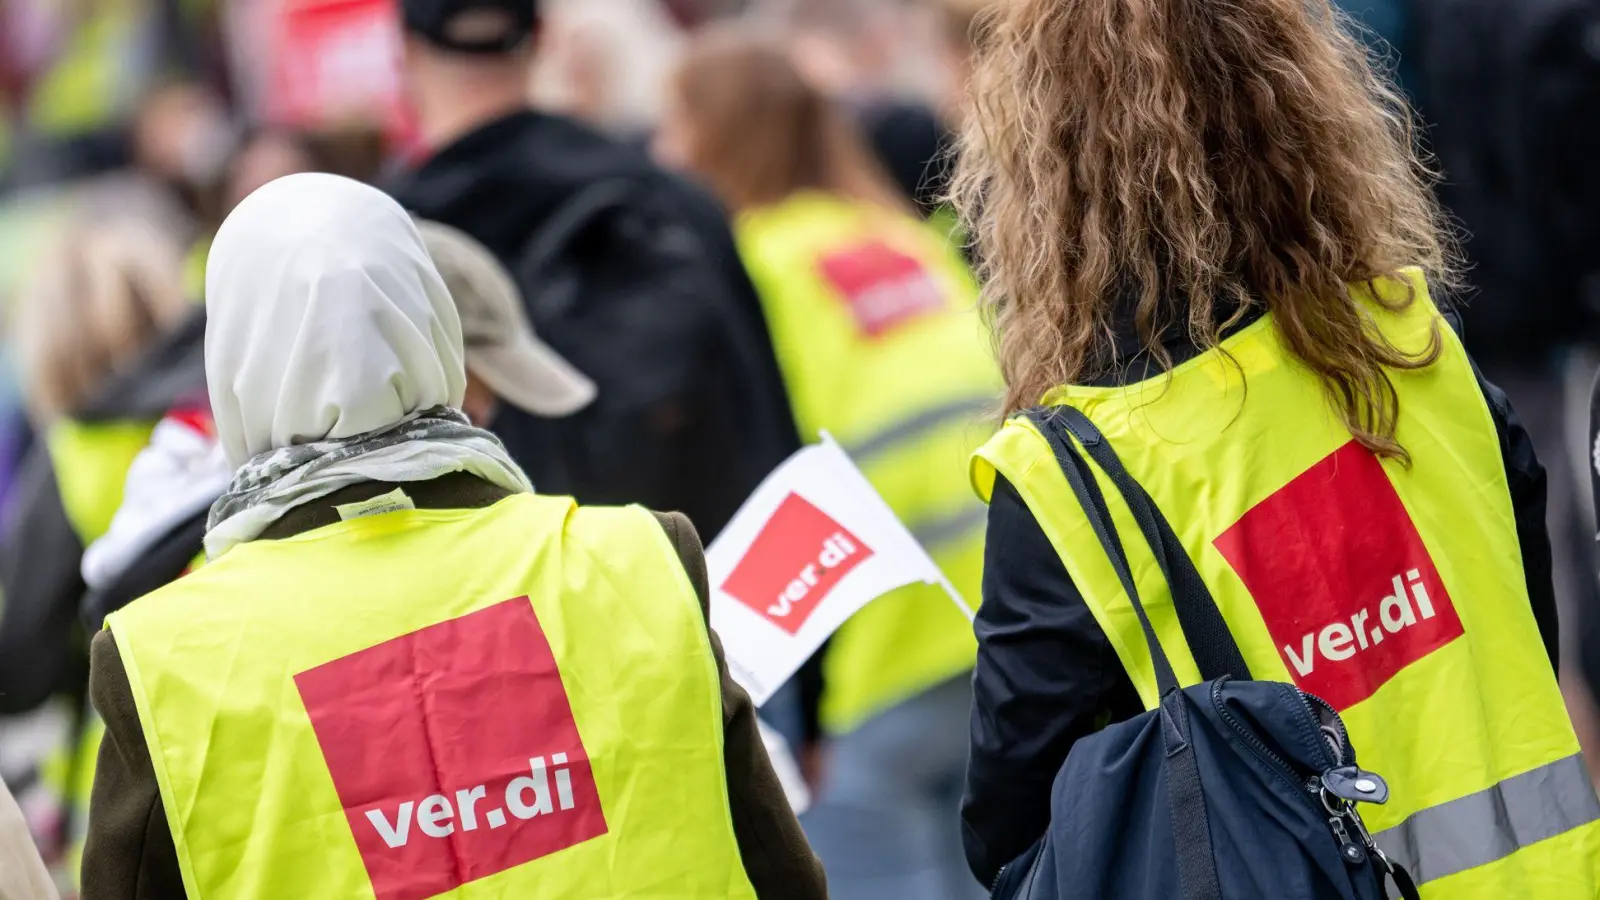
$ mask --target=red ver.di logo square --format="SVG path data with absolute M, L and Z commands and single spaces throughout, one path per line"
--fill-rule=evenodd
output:
M 921 262 L 877 240 L 824 255 L 819 262 L 820 274 L 845 300 L 861 332 L 873 339 L 917 318 L 944 310 L 946 305 L 946 291 Z
M 605 834 L 608 830 L 593 775 L 550 645 L 526 596 L 413 632 L 298 674 L 295 679 L 378 900 L 423 900 Z
M 1404 668 L 1461 636 L 1464 632 L 1448 592 L 1416 528 L 1381 464 L 1371 452 L 1351 441 L 1251 509 L 1214 543 L 1250 591 L 1295 685 L 1342 711 L 1368 698 Z
M 851 571 L 871 557 L 874 552 L 849 531 L 805 499 L 791 492 L 780 504 L 722 586 L 722 590 L 791 635 L 795 635 L 833 588 Z

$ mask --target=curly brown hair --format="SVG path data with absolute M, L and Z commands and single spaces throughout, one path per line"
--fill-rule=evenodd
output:
M 1202 349 L 1215 347 L 1226 330 L 1254 308 L 1269 311 L 1288 348 L 1322 379 L 1356 440 L 1384 456 L 1406 458 L 1394 437 L 1399 403 L 1386 369 L 1424 369 L 1440 355 L 1439 333 L 1422 353 L 1407 354 L 1386 341 L 1349 288 L 1419 265 L 1435 285 L 1454 286 L 1454 252 L 1431 189 L 1432 175 L 1415 146 L 1410 111 L 1327 0 L 1013 0 L 995 6 L 984 23 L 953 195 L 974 239 L 986 285 L 985 303 L 1008 386 L 1006 412 L 1037 404 L 1046 391 L 1115 365 L 1108 338 L 1114 314 L 1131 311 L 1144 352 L 1170 365 L 1159 335 L 1182 326 Z M 1408 293 L 1393 304 L 1402 310 L 1414 299 Z

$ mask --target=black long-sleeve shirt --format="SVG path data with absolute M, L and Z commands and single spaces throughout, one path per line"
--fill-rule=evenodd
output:
M 969 765 L 961 812 L 963 841 L 969 865 L 982 883 L 991 884 L 1001 867 L 1022 853 L 1047 830 L 1052 782 L 1075 742 L 1109 724 L 1136 716 L 1143 709 L 1132 683 L 1048 538 L 1013 486 L 999 476 L 990 504 L 981 606 L 974 623 L 980 649 L 975 674 Z M 1548 533 L 1545 526 L 1546 480 L 1531 440 L 1502 391 L 1480 377 L 1479 382 L 1499 435 L 1532 609 L 1553 667 L 1557 662 L 1557 625 Z M 1130 382 L 1138 378 L 1109 377 L 1096 383 Z M 1195 354 L 1178 348 L 1178 360 Z

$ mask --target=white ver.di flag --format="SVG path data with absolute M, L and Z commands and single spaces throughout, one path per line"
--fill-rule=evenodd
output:
M 803 448 L 767 477 L 706 551 L 711 588 L 711 623 L 721 640 L 731 673 L 758 706 L 764 704 L 836 629 L 870 601 L 914 582 L 941 585 L 970 619 L 973 613 L 926 553 L 839 446 L 824 433 L 822 443 Z

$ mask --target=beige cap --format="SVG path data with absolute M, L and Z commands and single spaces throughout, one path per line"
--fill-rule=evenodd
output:
M 523 308 L 521 294 L 507 271 L 481 243 L 458 229 L 437 222 L 416 219 L 417 227 L 435 264 L 454 298 L 462 324 L 467 368 L 505 402 L 534 415 L 559 418 L 579 411 L 593 401 L 597 392 L 596 384 L 536 337 Z

